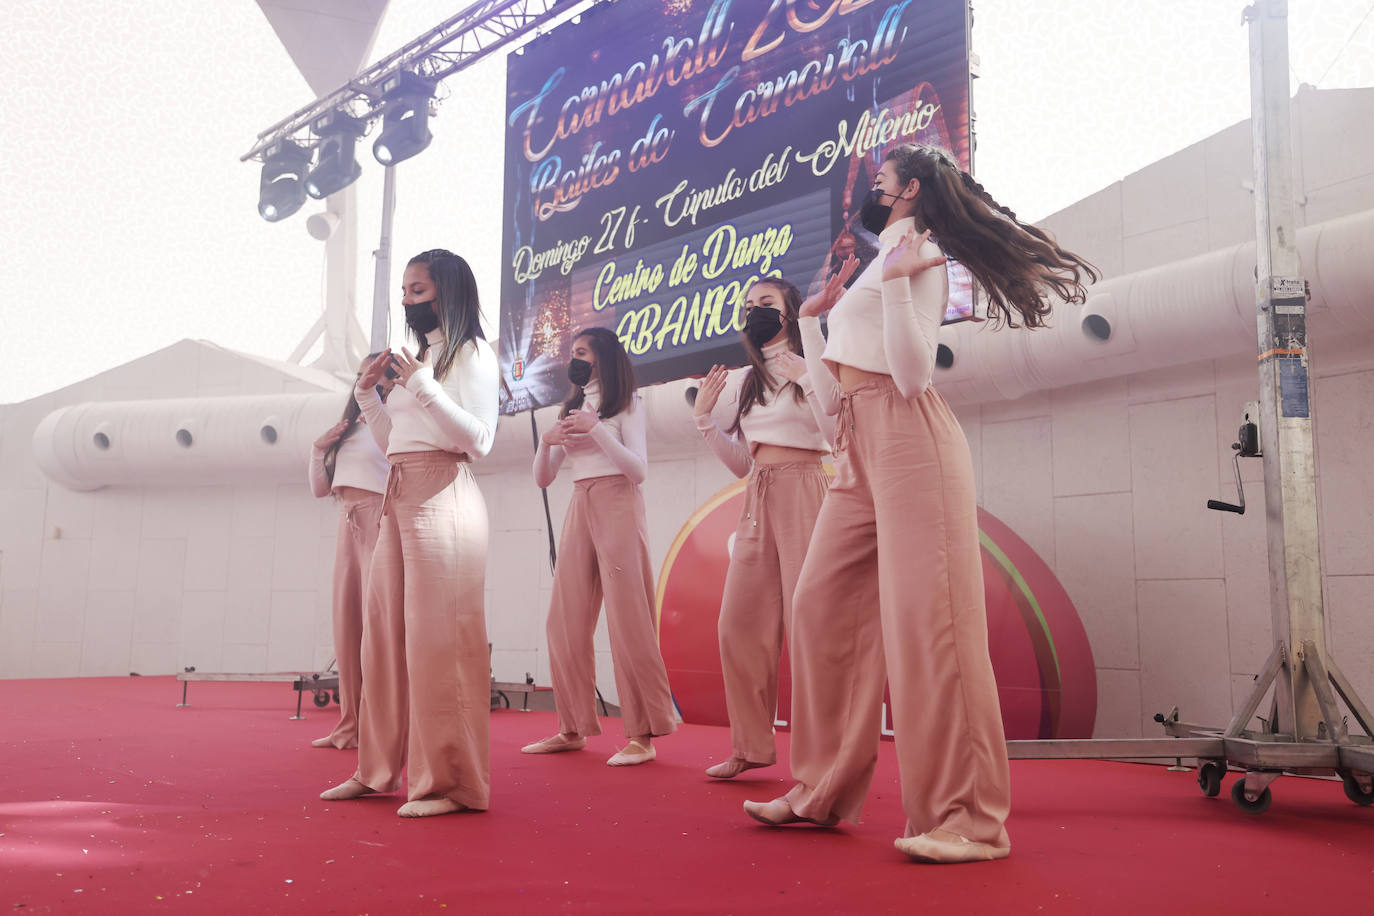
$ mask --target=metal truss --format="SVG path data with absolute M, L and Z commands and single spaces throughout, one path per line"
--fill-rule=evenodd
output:
M 265 152 L 287 138 L 308 149 L 320 141 L 311 129 L 318 118 L 332 111 L 343 111 L 370 122 L 381 114 L 382 84 L 395 73 L 408 71 L 437 82 L 451 76 L 497 50 L 546 25 L 584 0 L 480 0 L 356 75 L 352 80 L 261 132 L 254 146 L 240 161 L 261 160 Z

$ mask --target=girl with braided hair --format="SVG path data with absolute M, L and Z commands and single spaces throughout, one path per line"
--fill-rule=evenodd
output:
M 792 774 L 797 783 L 786 795 L 767 802 L 745 802 L 746 813 L 765 824 L 857 822 L 876 764 L 885 676 L 889 685 L 906 829 L 894 845 L 918 862 L 945 863 L 999 859 L 1008 855 L 1009 774 L 996 685 L 990 661 L 972 464 L 966 440 L 952 411 L 931 385 L 939 329 L 949 294 L 944 255 L 958 259 L 984 288 L 994 320 L 1012 326 L 1041 327 L 1050 310 L 1050 297 L 1081 304 L 1097 270 L 1000 205 L 945 152 L 911 144 L 890 150 L 863 205 L 863 224 L 879 236 L 880 253 L 842 296 L 830 285 L 801 306 L 804 352 L 814 389 L 828 413 L 836 415 L 836 478 L 826 495 L 796 588 L 793 611 Z M 822 338 L 817 316 L 829 310 L 830 337 Z
M 338 676 L 339 720 L 329 735 L 312 740 L 313 747 L 352 748 L 357 746 L 358 716 L 362 686 L 361 652 L 367 576 L 376 541 L 389 464 L 382 447 L 366 430 L 360 406 L 351 391 L 341 419 L 314 442 L 309 466 L 309 479 L 314 497 L 334 496 L 340 510 L 332 592 L 332 630 Z M 395 381 L 384 377 L 378 386 L 378 395 L 384 402 Z

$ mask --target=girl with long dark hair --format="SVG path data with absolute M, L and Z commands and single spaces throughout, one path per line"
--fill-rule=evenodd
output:
M 521 748 L 524 753 L 539 754 L 578 750 L 602 730 L 596 714 L 594 631 L 604 598 L 618 698 L 628 744 L 606 761 L 611 767 L 648 763 L 657 755 L 651 739 L 676 730 L 676 718 L 653 616 L 653 575 L 650 563 L 645 505 L 640 486 L 648 475 L 644 406 L 635 392 L 634 369 L 622 344 L 611 329 L 595 327 L 582 330 L 573 341 L 569 374 L 573 387 L 560 413 L 560 420 L 542 435 L 534 463 L 534 478 L 541 488 L 550 485 L 566 462 L 575 485 L 560 539 L 547 630 L 551 673 L 559 721 L 560 733 Z
M 762 278 L 746 289 L 743 341 L 751 365 L 733 373 L 714 365 L 699 385 L 693 408 L 696 425 L 713 451 L 736 476 L 748 478 L 744 505 L 735 535 L 721 603 L 718 634 L 732 747 L 731 757 L 706 769 L 707 776 L 730 779 L 746 770 L 771 765 L 777 761 L 773 727 L 777 706 L 779 661 L 785 636 L 790 632 L 794 588 L 828 484 L 822 463 L 834 424 L 817 399 L 803 360 L 799 315 L 801 296 L 795 285 L 779 278 Z M 731 420 L 723 431 L 711 414 L 720 405 Z
M 484 614 L 484 578 L 488 537 L 486 508 L 469 463 L 491 451 L 497 420 L 498 367 L 495 353 L 483 336 L 476 281 L 464 258 L 436 248 L 410 259 L 403 276 L 403 305 L 416 352 L 386 350 L 366 365 L 354 391 L 372 434 L 384 445 L 391 465 L 370 576 L 363 637 L 363 695 L 359 713 L 359 760 L 354 777 L 322 794 L 325 800 L 350 799 L 399 788 L 403 769 L 407 770 L 407 802 L 397 810 L 402 817 L 423 817 L 465 810 L 486 810 L 489 800 L 489 663 Z M 397 373 L 397 385 L 384 407 L 374 388 L 389 366 Z
M 917 861 L 940 863 L 999 859 L 1008 855 L 1009 772 L 996 684 L 990 662 L 972 464 L 967 442 L 953 413 L 931 385 L 939 329 L 949 294 L 944 255 L 958 259 L 972 274 L 988 297 L 991 318 L 1011 326 L 1042 327 L 1054 299 L 1082 303 L 1096 269 L 1002 207 L 945 152 L 908 144 L 889 151 L 864 204 L 863 224 L 879 235 L 880 253 L 841 298 L 835 282 L 802 306 L 805 358 L 818 395 L 837 418 L 837 474 L 822 508 L 796 590 L 793 627 L 792 774 L 797 783 L 786 795 L 767 802 L 745 802 L 746 813 L 767 824 L 857 822 L 876 764 L 884 681 L 889 687 L 906 829 L 894 845 Z M 821 335 L 817 316 L 830 310 L 828 342 Z M 855 270 L 849 261 L 835 280 Z
M 311 741 L 314 747 L 352 748 L 357 745 L 359 703 L 362 689 L 361 647 L 368 571 L 375 545 L 389 465 L 383 450 L 368 432 L 358 433 L 359 426 L 366 426 L 357 400 L 351 391 L 341 419 L 313 443 L 308 475 L 314 497 L 321 498 L 332 494 L 340 510 L 332 593 L 332 631 L 338 680 L 339 720 L 329 735 Z M 383 400 L 392 387 L 392 379 L 383 379 L 378 394 Z

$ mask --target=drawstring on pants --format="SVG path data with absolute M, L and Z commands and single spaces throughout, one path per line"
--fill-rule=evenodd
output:
M 763 465 L 754 467 L 747 490 L 745 516 L 749 519 L 754 527 L 758 526 L 757 514 L 758 508 L 764 501 L 768 487 L 778 467 L 777 465 Z
M 401 487 L 403 465 L 399 463 L 393 463 L 390 468 L 382 504 L 381 515 L 385 516 L 389 510 L 391 502 L 396 496 Z
M 834 452 L 838 454 L 846 449 L 849 436 L 854 430 L 853 397 L 853 392 L 841 393 L 836 423 L 835 444 Z
M 361 525 L 358 521 L 356 515 L 359 504 L 352 504 L 347 507 L 345 514 L 345 520 L 350 530 L 352 537 L 356 539 L 362 536 L 364 532 Z

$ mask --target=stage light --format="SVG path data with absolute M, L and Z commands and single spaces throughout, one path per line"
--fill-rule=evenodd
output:
M 310 160 L 310 152 L 290 140 L 284 140 L 266 150 L 260 183 L 259 213 L 266 220 L 274 222 L 290 216 L 300 209 L 306 198 L 304 179 Z
M 374 157 L 383 165 L 394 165 L 421 153 L 429 144 L 433 136 L 428 128 L 429 104 L 435 92 L 436 82 L 405 71 L 400 71 L 389 76 L 383 81 L 381 87 L 385 104 L 382 129 L 373 146 Z
M 334 110 L 321 116 L 312 123 L 312 131 L 321 139 L 316 163 L 305 182 L 305 190 L 312 198 L 323 199 L 349 186 L 360 176 L 361 169 L 356 159 L 356 143 L 364 132 L 365 121 Z

